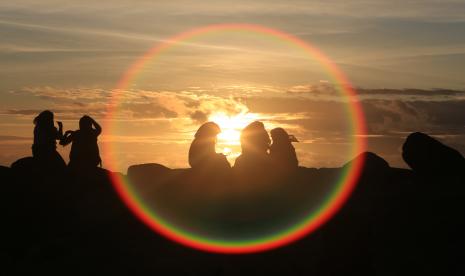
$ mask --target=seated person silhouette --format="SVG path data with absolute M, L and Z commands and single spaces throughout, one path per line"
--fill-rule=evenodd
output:
M 248 125 L 242 130 L 240 138 L 242 154 L 235 161 L 234 167 L 239 173 L 246 172 L 252 172 L 256 173 L 265 169 L 270 165 L 268 151 L 270 143 L 270 139 L 268 134 L 262 122 L 256 121 Z
M 58 126 L 58 130 L 54 125 L 54 113 L 46 109 L 33 119 L 34 126 L 34 138 L 32 148 L 33 159 L 39 162 L 36 163 L 46 167 L 62 169 L 66 167 L 66 163 L 56 149 L 56 140 L 59 140 L 63 138 L 63 125 L 61 122 L 57 122 Z
M 196 133 L 193 141 L 190 146 L 188 157 L 190 166 L 194 169 L 201 169 L 205 170 L 218 169 L 229 169 L 230 165 L 225 156 L 220 153 L 216 153 L 215 148 L 217 135 L 221 132 L 220 128 L 216 123 L 212 122 L 207 122 L 200 126 Z
M 295 150 L 291 142 L 298 142 L 296 138 L 292 135 L 290 135 L 282 128 L 276 128 L 270 131 L 273 143 L 270 147 L 270 158 L 273 164 L 277 169 L 287 171 L 292 170 L 298 167 L 298 161 Z
M 65 146 L 72 142 L 70 154 L 70 160 L 68 166 L 74 169 L 91 169 L 101 165 L 101 159 L 99 153 L 99 149 L 97 141 L 97 137 L 100 135 L 102 130 L 100 126 L 94 119 L 86 115 L 79 120 L 79 130 L 73 131 L 66 131 L 64 136 L 60 143 L 61 145 Z

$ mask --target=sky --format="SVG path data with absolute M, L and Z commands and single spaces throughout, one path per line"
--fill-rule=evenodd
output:
M 407 135 L 415 131 L 426 132 L 465 154 L 465 3 L 461 1 L 266 1 L 100 1 L 2 1 L 0 8 L 0 165 L 8 165 L 20 157 L 31 155 L 33 119 L 42 109 L 54 110 L 56 120 L 63 121 L 65 129 L 76 129 L 79 118 L 85 114 L 91 115 L 105 127 L 99 141 L 101 148 L 111 148 L 114 153 L 111 160 L 103 153 L 103 164 L 123 172 L 132 164 L 155 162 L 171 167 L 187 167 L 187 151 L 196 129 L 206 120 L 218 121 L 225 132 L 219 136 L 217 151 L 224 152 L 232 163 L 241 150 L 237 140 L 240 129 L 253 120 L 263 120 L 267 129 L 282 126 L 301 141 L 295 144 L 300 164 L 309 167 L 338 167 L 353 158 L 350 153 L 354 134 L 350 126 L 351 118 L 347 114 L 348 101 L 318 59 L 288 42 L 262 34 L 250 32 L 219 32 L 182 41 L 147 62 L 128 85 L 116 91 L 117 85 L 133 63 L 152 48 L 183 32 L 213 24 L 240 23 L 257 24 L 293 35 L 323 52 L 344 72 L 357 92 L 366 119 L 368 149 L 386 159 L 392 166 L 406 167 L 401 158 L 401 146 Z M 117 92 L 119 96 L 113 112 L 109 113 L 110 101 Z M 66 159 L 70 147 L 57 149 Z

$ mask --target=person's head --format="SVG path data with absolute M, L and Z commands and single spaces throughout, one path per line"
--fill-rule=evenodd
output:
M 209 141 L 216 141 L 216 137 L 221 131 L 220 127 L 215 123 L 213 122 L 207 122 L 203 124 L 199 127 L 199 128 L 195 134 L 195 139 Z
M 53 127 L 54 123 L 54 116 L 53 112 L 49 111 L 50 110 L 45 110 L 35 117 L 33 121 L 34 125 L 42 127 Z
M 259 153 L 266 153 L 269 147 L 271 141 L 263 123 L 259 121 L 254 121 L 248 125 L 242 130 L 240 138 L 241 143 L 242 153 L 250 153 L 254 154 Z
M 298 141 L 293 135 L 289 135 L 283 128 L 277 127 L 279 128 L 275 128 L 272 130 L 270 132 L 273 142 L 273 144 L 289 144 L 292 142 L 298 142 Z
M 92 120 L 89 116 L 85 115 L 86 116 L 81 117 L 79 121 L 79 126 L 80 130 L 91 130 L 92 128 Z
M 278 127 L 271 130 L 270 133 L 274 144 L 275 143 L 290 143 L 290 141 L 288 133 L 282 128 Z

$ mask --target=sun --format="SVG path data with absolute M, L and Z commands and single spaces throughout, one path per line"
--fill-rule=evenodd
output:
M 240 144 L 240 134 L 242 129 L 246 126 L 252 122 L 260 119 L 259 115 L 254 113 L 241 113 L 232 115 L 225 112 L 215 112 L 209 116 L 209 121 L 212 121 L 219 125 L 221 129 L 221 133 L 217 136 L 218 138 L 218 148 L 226 155 L 238 155 L 233 148 L 237 148 Z

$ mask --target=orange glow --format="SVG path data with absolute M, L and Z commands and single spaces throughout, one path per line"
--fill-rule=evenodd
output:
M 311 233 L 320 227 L 335 215 L 347 200 L 356 186 L 364 164 L 364 158 L 359 158 L 345 167 L 333 190 L 328 193 L 318 209 L 310 213 L 301 222 L 280 230 L 274 234 L 257 238 L 252 240 L 219 240 L 191 233 L 187 230 L 178 228 L 153 211 L 133 190 L 128 179 L 118 174 L 111 174 L 113 184 L 117 192 L 125 203 L 134 213 L 141 220 L 154 230 L 168 238 L 180 243 L 194 248 L 211 252 L 236 254 L 243 253 L 253 253 L 283 246 L 295 241 Z M 180 42 L 190 39 L 194 36 L 226 31 L 242 31 L 254 34 L 265 35 L 269 37 L 287 42 L 308 53 L 310 57 L 315 58 L 323 67 L 347 100 L 348 119 L 352 132 L 352 138 L 350 157 L 366 150 L 365 131 L 365 122 L 362 107 L 355 91 L 345 75 L 326 55 L 310 44 L 292 35 L 280 31 L 257 25 L 243 24 L 218 24 L 194 29 L 174 36 L 165 42 L 158 44 L 147 52 L 132 65 L 119 81 L 108 106 L 108 122 L 111 122 L 122 94 L 131 84 L 136 75 L 140 73 L 146 63 Z M 238 143 L 237 133 L 253 120 L 265 120 L 254 113 L 242 113 L 232 116 L 222 111 L 209 116 L 209 120 L 216 122 L 223 130 L 225 134 L 219 136 L 218 143 L 231 144 Z M 110 161 L 110 170 L 114 165 L 116 161 L 114 145 L 109 144 L 104 147 L 104 154 Z M 112 130 L 115 126 L 109 125 L 105 128 Z M 267 124 L 267 128 L 273 127 Z
M 231 146 L 236 145 L 240 145 L 240 133 L 243 128 L 252 122 L 260 119 L 259 114 L 249 113 L 242 113 L 234 115 L 229 115 L 224 112 L 218 112 L 209 116 L 209 121 L 213 121 L 219 125 L 222 131 L 218 136 L 218 142 L 220 145 Z

